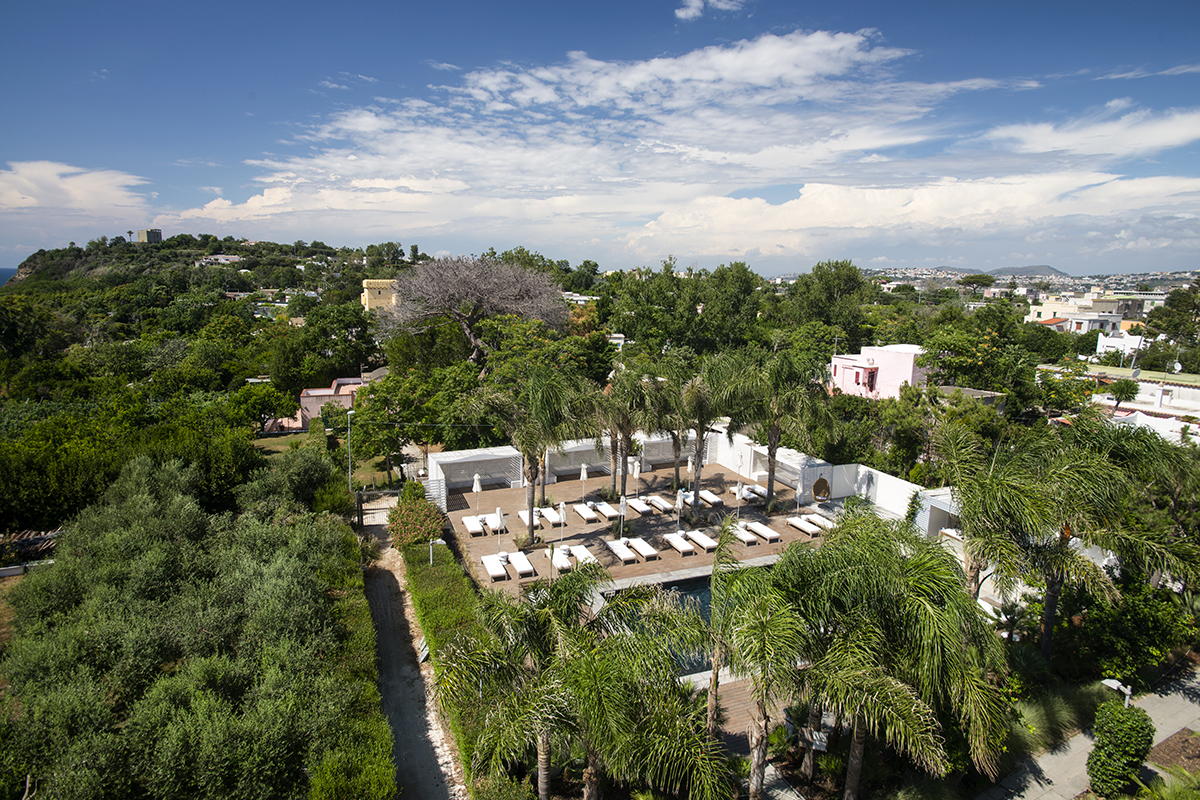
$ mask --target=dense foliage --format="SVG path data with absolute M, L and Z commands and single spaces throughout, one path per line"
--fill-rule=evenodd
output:
M 45 797 L 390 797 L 394 790 L 390 732 L 382 715 L 376 681 L 374 631 L 363 591 L 356 541 L 343 524 L 330 517 L 294 513 L 283 519 L 207 515 L 196 498 L 202 488 L 197 471 L 172 462 L 159 467 L 143 456 L 130 462 L 99 504 L 88 509 L 63 534 L 54 567 L 31 574 L 11 593 L 17 634 L 4 653 L 3 678 L 11 684 L 0 722 L 0 785 L 5 796 L 19 797 L 27 774 Z

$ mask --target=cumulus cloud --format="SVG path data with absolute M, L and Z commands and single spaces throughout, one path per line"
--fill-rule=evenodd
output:
M 899 74 L 912 52 L 882 44 L 876 31 L 774 34 L 642 61 L 605 61 L 576 51 L 557 64 L 473 70 L 424 97 L 377 98 L 372 104 L 338 110 L 296 136 L 297 154 L 250 160 L 259 188 L 246 199 L 219 197 L 200 207 L 161 215 L 159 225 L 252 225 L 259 235 L 297 236 L 315 222 L 328 240 L 341 230 L 358 241 L 375 231 L 480 242 L 534 242 L 545 251 L 568 250 L 622 264 L 653 263 L 669 253 L 717 259 L 751 253 L 767 258 L 836 257 L 840 248 L 910 249 L 946 264 L 959 250 L 1005 239 L 1004 253 L 1033 237 L 1048 246 L 1100 255 L 1129 242 L 1173 242 L 1178 249 L 1200 240 L 1200 184 L 1188 177 L 1127 177 L 1121 162 L 1183 146 L 1200 139 L 1200 112 L 1188 109 L 1150 110 L 1125 97 L 1064 121 L 981 126 L 945 108 L 960 97 L 992 92 L 1036 91 L 1039 83 L 1027 80 L 906 81 Z M 1099 231 L 1101 240 L 1082 242 L 1087 231 Z
M 348 90 L 350 87 L 346 85 L 336 83 L 328 79 L 325 79 L 318 82 L 318 86 L 329 89 L 344 90 Z

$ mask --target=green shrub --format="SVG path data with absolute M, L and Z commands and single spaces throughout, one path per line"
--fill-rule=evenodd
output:
M 425 499 L 425 489 L 423 484 L 418 481 L 413 480 L 405 481 L 398 503 L 404 505 Z
M 347 516 L 355 510 L 355 502 L 346 485 L 341 482 L 340 479 L 328 483 L 318 489 L 314 495 L 312 503 L 312 510 L 318 513 L 327 511 L 339 516 Z
M 1127 786 L 1133 783 L 1153 745 L 1155 728 L 1147 713 L 1137 706 L 1125 708 L 1120 701 L 1110 701 L 1098 707 L 1094 726 L 1095 743 L 1087 762 L 1087 770 L 1093 791 L 1104 797 L 1114 797 Z
M 507 776 L 490 776 L 477 782 L 475 786 L 474 800 L 530 800 L 535 796 L 528 777 L 521 783 Z
M 436 505 L 423 499 L 410 502 L 401 502 L 388 513 L 388 531 L 392 538 L 393 546 L 400 548 L 410 544 L 429 541 L 439 537 L 443 529 L 444 515 Z

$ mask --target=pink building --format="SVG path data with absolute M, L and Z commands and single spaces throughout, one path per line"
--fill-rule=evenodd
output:
M 334 380 L 329 388 L 310 388 L 302 390 L 299 399 L 300 408 L 294 418 L 280 420 L 282 429 L 292 429 L 307 430 L 312 419 L 319 416 L 323 406 L 329 402 L 348 409 L 352 407 L 355 395 L 364 382 L 361 378 L 339 378 Z
M 927 372 L 916 365 L 915 359 L 924 352 L 920 345 L 904 344 L 882 346 L 864 346 L 860 354 L 834 355 L 830 364 L 831 386 L 845 393 L 876 399 L 898 398 L 901 386 L 906 384 L 915 386 L 924 385 Z

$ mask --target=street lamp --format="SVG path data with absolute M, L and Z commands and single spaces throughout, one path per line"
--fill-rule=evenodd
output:
M 1132 687 L 1125 685 L 1114 679 L 1105 679 L 1100 682 L 1105 686 L 1115 691 L 1122 692 L 1125 696 L 1125 707 L 1129 708 L 1132 691 Z
M 440 545 L 445 545 L 446 543 L 444 539 L 439 538 L 429 541 L 429 565 L 432 566 L 433 564 L 433 547 L 435 544 Z
M 348 477 L 348 491 L 353 492 L 352 485 L 352 465 L 351 442 L 351 418 L 355 412 L 353 409 L 347 410 L 347 439 L 348 461 L 347 473 Z

